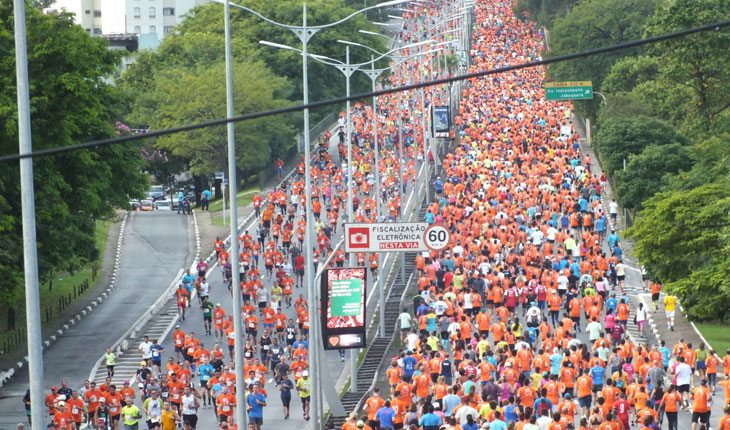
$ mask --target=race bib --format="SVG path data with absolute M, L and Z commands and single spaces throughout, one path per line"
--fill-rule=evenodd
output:
M 226 412 L 230 411 L 230 407 L 228 406 L 223 406 L 222 409 L 225 413 Z

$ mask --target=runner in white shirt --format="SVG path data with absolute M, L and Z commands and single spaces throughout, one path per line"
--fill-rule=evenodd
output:
M 150 341 L 148 336 L 144 336 L 143 340 L 140 344 L 138 348 L 138 349 L 142 354 L 142 358 L 146 361 L 148 361 L 148 365 L 151 361 L 152 355 L 152 344 Z

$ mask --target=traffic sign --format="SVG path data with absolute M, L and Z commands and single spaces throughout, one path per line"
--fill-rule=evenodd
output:
M 448 245 L 450 236 L 448 230 L 441 226 L 430 226 L 425 221 L 415 223 L 351 223 L 345 224 L 345 252 L 364 252 L 364 253 L 398 251 L 418 251 L 439 250 L 443 249 Z M 430 240 L 427 236 L 429 232 L 432 232 Z
M 568 100 L 589 99 L 593 99 L 593 92 L 592 81 L 580 81 L 576 82 L 553 82 L 545 84 L 545 92 L 547 100 Z
M 224 178 L 224 172 L 222 171 L 219 171 L 215 172 L 215 179 L 218 180 L 223 180 Z
M 425 233 L 425 243 L 428 248 L 434 251 L 440 251 L 447 247 L 449 243 L 450 237 L 449 231 L 444 227 L 440 225 L 433 225 L 428 227 Z

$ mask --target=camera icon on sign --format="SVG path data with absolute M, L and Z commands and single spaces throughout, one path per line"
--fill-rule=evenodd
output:
M 350 247 L 361 248 L 369 248 L 369 228 L 351 228 L 348 233 Z
M 351 236 L 351 244 L 359 245 L 363 245 L 367 243 L 367 239 L 368 239 L 366 235 L 362 233 L 356 233 Z

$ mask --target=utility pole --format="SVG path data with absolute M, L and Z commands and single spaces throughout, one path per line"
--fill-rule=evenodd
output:
M 34 429 L 40 429 L 45 427 L 44 413 L 45 409 L 43 395 L 43 363 L 37 252 L 33 163 L 33 158 L 21 158 L 20 163 L 20 174 L 25 288 L 29 375 L 31 410 L 31 424 Z M 25 0 L 14 0 L 15 48 L 17 92 L 19 155 L 32 154 L 32 145 L 29 100 L 29 83 L 27 59 Z

